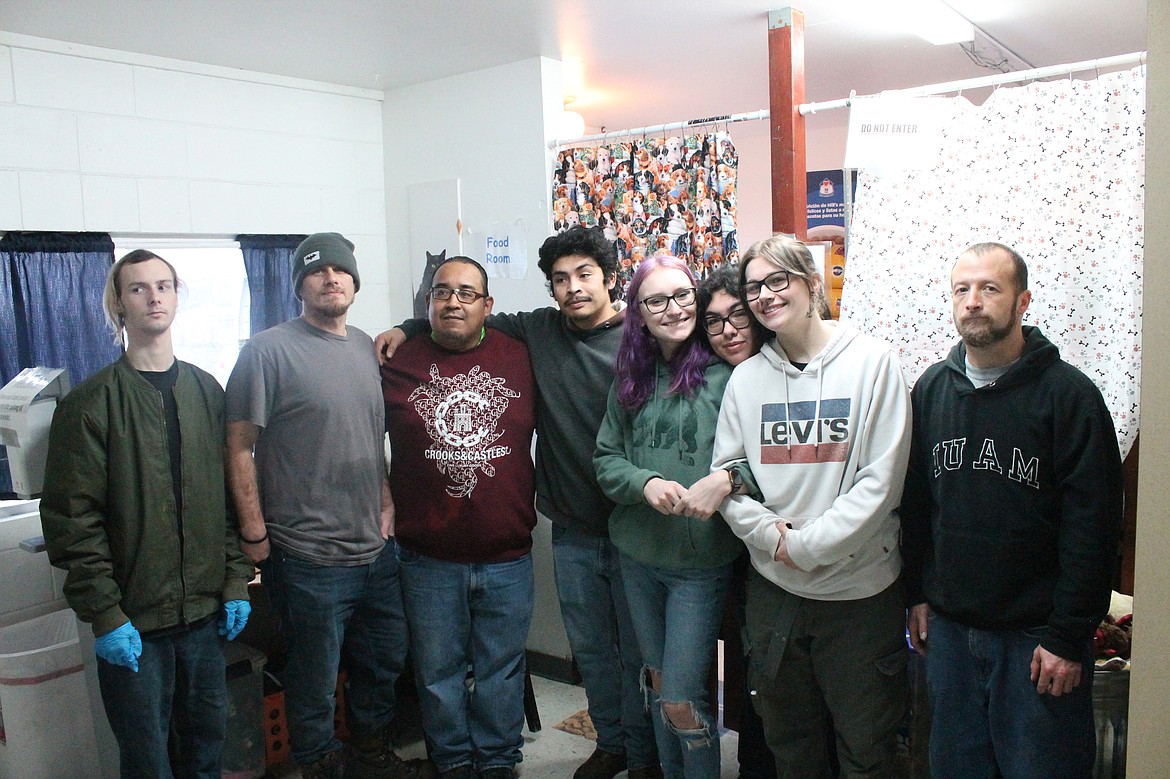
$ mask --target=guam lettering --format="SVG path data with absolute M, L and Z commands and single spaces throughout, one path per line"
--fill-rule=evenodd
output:
M 942 441 L 935 444 L 932 450 L 933 466 L 933 476 L 937 478 L 945 471 L 957 471 L 965 466 L 964 454 L 967 441 L 966 437 Z M 1012 447 L 1012 455 L 1007 477 L 1012 480 L 1036 489 L 1040 488 L 1038 456 L 1027 457 L 1018 448 Z M 999 458 L 995 441 L 986 437 L 979 446 L 978 453 L 971 463 L 972 470 L 980 470 L 1003 475 L 1004 471 Z

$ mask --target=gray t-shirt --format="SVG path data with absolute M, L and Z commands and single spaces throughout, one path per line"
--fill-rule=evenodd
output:
M 1005 365 L 989 368 L 978 368 L 973 366 L 969 363 L 965 363 L 965 371 L 967 376 L 972 382 L 977 389 L 997 381 L 1011 368 L 1019 361 L 1017 360 Z
M 371 337 L 351 325 L 346 337 L 330 334 L 298 318 L 256 334 L 243 348 L 225 389 L 228 421 L 248 421 L 262 428 L 255 450 L 261 505 L 272 542 L 295 556 L 321 565 L 366 565 L 378 556 L 385 543 L 380 532 L 381 487 L 384 473 L 384 407 L 379 374 Z

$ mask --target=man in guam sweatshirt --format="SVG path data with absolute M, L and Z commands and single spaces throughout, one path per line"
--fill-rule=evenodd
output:
M 910 639 L 926 659 L 932 714 L 930 759 L 932 775 L 951 777 L 1017 776 L 1070 778 L 1091 776 L 1095 748 L 1091 692 L 1093 669 L 1091 636 L 1107 610 L 1122 515 L 1122 478 L 1119 451 L 1110 413 L 1093 381 L 1059 358 L 1058 349 L 1035 328 L 1021 325 L 1030 301 L 1025 261 L 1012 249 L 997 243 L 978 243 L 963 251 L 952 272 L 953 317 L 962 342 L 921 377 L 912 392 L 914 425 L 911 459 L 901 510 Z

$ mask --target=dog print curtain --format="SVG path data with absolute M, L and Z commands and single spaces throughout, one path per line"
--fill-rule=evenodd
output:
M 687 261 L 700 278 L 725 262 L 737 262 L 736 215 L 737 154 L 728 132 L 638 139 L 589 147 L 562 149 L 554 167 L 552 191 L 555 230 L 559 233 L 575 225 L 600 226 L 619 249 L 619 283 L 623 291 L 640 259 L 658 253 L 670 253 Z

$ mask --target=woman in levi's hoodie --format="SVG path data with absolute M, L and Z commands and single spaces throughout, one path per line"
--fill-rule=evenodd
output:
M 755 318 L 774 335 L 757 354 L 738 366 L 728 384 L 720 412 L 713 454 L 713 470 L 746 463 L 760 492 L 753 495 L 732 495 L 721 507 L 723 518 L 748 548 L 752 564 L 747 587 L 747 623 L 750 653 L 749 681 L 780 776 L 828 775 L 834 746 L 842 776 L 885 776 L 893 773 L 898 728 L 905 716 L 908 698 L 904 595 L 900 575 L 898 507 L 909 456 L 911 420 L 909 393 L 896 355 L 887 344 L 845 324 L 823 319 L 825 282 L 806 245 L 792 238 L 777 235 L 750 246 L 740 262 L 741 296 Z

